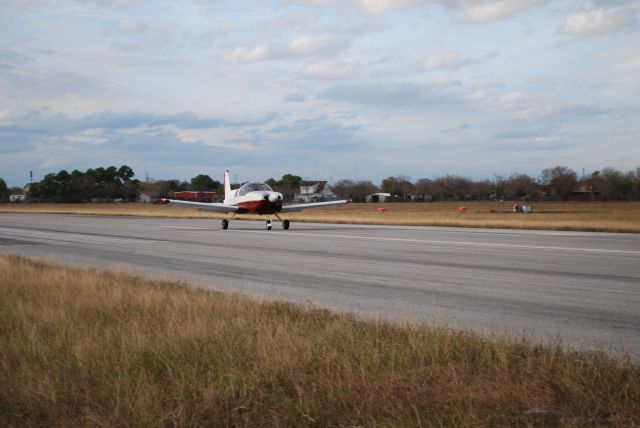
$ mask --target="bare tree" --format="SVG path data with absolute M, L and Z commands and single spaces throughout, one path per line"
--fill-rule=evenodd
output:
M 557 166 L 542 171 L 541 182 L 548 187 L 550 195 L 555 198 L 567 201 L 572 192 L 575 190 L 577 183 L 577 174 L 571 168 L 564 166 Z

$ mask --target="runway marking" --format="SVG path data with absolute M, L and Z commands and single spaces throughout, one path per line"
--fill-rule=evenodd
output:
M 23 239 L 28 238 L 58 245 L 66 245 L 70 243 L 109 244 L 149 243 L 161 242 L 156 240 L 135 238 L 89 235 L 70 232 L 58 231 L 52 231 L 46 232 L 27 229 L 0 227 L 0 232 L 7 236 L 14 237 L 18 237 Z
M 274 236 L 302 236 L 326 238 L 334 238 L 377 241 L 400 242 L 427 244 L 458 245 L 466 246 L 489 247 L 526 249 L 569 251 L 580 252 L 640 255 L 640 251 L 608 249 L 583 248 L 571 247 L 543 246 L 515 244 L 487 243 L 467 241 L 450 241 L 422 239 L 397 238 L 377 237 L 350 235 L 320 234 L 288 231 L 280 234 L 272 232 L 264 231 L 244 230 L 234 229 L 233 232 L 253 233 L 262 234 L 270 234 Z
M 157 227 L 164 228 L 180 229 L 189 230 L 210 230 L 210 228 L 199 227 L 181 226 L 164 225 L 160 225 Z

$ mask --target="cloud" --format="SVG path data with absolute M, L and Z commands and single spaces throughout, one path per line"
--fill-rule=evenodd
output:
M 130 33 L 142 33 L 148 30 L 148 26 L 138 21 L 131 17 L 126 17 L 121 20 L 119 24 L 120 30 Z
M 293 119 L 287 122 L 280 115 L 268 114 L 245 120 L 199 116 L 189 112 L 161 115 L 146 113 L 129 113 L 99 112 L 78 118 L 38 111 L 15 113 L 2 110 L 0 126 L 0 143 L 4 177 L 19 183 L 20 171 L 31 169 L 46 173 L 61 169 L 82 169 L 108 164 L 128 164 L 138 171 L 151 171 L 153 175 L 163 174 L 157 178 L 167 178 L 167 170 L 188 170 L 182 178 L 216 165 L 221 166 L 278 164 L 286 152 L 288 162 L 297 159 L 302 166 L 311 152 L 319 154 L 318 160 L 337 150 L 344 152 L 360 144 L 357 138 L 358 125 L 345 124 L 325 116 Z
M 454 96 L 444 91 L 438 91 L 428 86 L 409 82 L 398 82 L 396 83 L 372 83 L 336 85 L 320 93 L 319 98 L 337 102 L 346 102 L 352 104 L 379 107 L 387 110 L 403 107 L 423 107 L 441 106 L 455 101 Z
M 636 22 L 634 14 L 631 8 L 594 8 L 589 10 L 582 10 L 567 17 L 561 30 L 567 34 L 580 37 L 589 36 L 597 36 L 617 31 L 635 26 Z
M 451 51 L 431 55 L 425 59 L 423 65 L 426 70 L 430 71 L 449 67 L 455 63 L 458 59 L 458 53 Z
M 338 79 L 352 76 L 354 74 L 354 70 L 351 65 L 332 61 L 325 61 L 323 62 L 314 63 L 307 66 L 304 71 L 304 76 L 307 77 L 319 79 Z
M 457 70 L 470 65 L 478 65 L 486 62 L 498 56 L 498 54 L 494 52 L 489 53 L 477 58 L 470 58 L 459 59 L 459 53 L 452 51 L 445 52 L 434 54 L 427 57 L 423 62 L 423 67 L 426 71 L 447 70 Z
M 508 114 L 519 119 L 532 120 L 546 118 L 550 120 L 554 118 L 558 119 L 572 117 L 587 117 L 603 115 L 612 112 L 611 108 L 589 103 L 585 103 L 547 98 L 543 95 L 518 91 L 512 91 L 499 95 L 491 95 L 484 91 L 480 90 L 468 95 L 467 99 L 483 110 Z
M 345 5 L 349 7 L 353 7 L 370 14 L 383 14 L 396 11 L 400 11 L 431 4 L 435 4 L 458 11 L 466 19 L 475 22 L 485 22 L 499 20 L 537 5 L 548 2 L 550 0 L 296 0 L 289 0 L 284 3 L 302 3 L 322 7 L 328 7 L 338 5 Z
M 440 131 L 441 134 L 448 134 L 461 132 L 466 130 L 470 128 L 472 126 L 468 123 L 463 123 L 457 127 L 444 129 L 445 130 Z
M 345 48 L 348 44 L 348 40 L 344 36 L 328 35 L 313 36 L 305 35 L 297 37 L 291 41 L 288 47 L 288 51 L 291 55 L 306 57 L 311 56 L 332 54 Z
M 306 95 L 299 93 L 291 93 L 284 97 L 283 101 L 286 102 L 294 102 L 298 103 L 307 101 L 307 99 Z
M 377 14 L 414 7 L 415 6 L 425 4 L 427 0 L 356 0 L 355 3 L 363 10 L 369 13 L 373 13 Z
M 486 22 L 499 20 L 514 14 L 546 2 L 547 0 L 442 0 L 437 3 L 452 7 L 460 11 L 463 16 L 468 19 L 475 22 Z
M 351 38 L 340 35 L 305 35 L 296 37 L 286 44 L 280 44 L 276 43 L 270 44 L 260 43 L 250 47 L 238 47 L 226 56 L 227 61 L 238 61 L 247 63 L 271 60 L 284 60 L 334 56 L 348 48 L 351 42 Z

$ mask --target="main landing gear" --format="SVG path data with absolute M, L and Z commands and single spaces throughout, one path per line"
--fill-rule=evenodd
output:
M 285 230 L 289 230 L 290 226 L 290 221 L 288 220 L 282 220 L 278 214 L 274 214 L 282 224 L 283 229 Z M 222 228 L 223 230 L 227 230 L 229 226 L 230 221 L 235 217 L 235 213 L 230 219 L 223 219 L 221 222 Z M 266 230 L 272 230 L 272 221 L 270 216 L 269 216 L 267 221 L 266 222 Z

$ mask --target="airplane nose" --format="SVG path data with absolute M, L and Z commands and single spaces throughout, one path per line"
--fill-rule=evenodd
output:
M 268 198 L 271 203 L 274 203 L 279 201 L 280 199 L 281 201 L 281 196 L 277 194 L 270 194 Z

